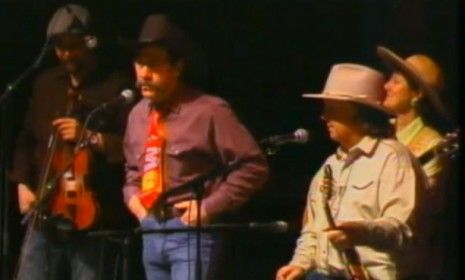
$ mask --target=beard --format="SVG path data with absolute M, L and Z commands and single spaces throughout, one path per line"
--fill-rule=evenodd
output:
M 66 60 L 68 61 L 63 61 L 62 63 L 65 68 L 69 73 L 74 74 L 82 72 L 84 68 L 84 64 L 78 61 L 74 60 Z
M 137 81 L 136 83 L 136 87 L 137 87 L 144 97 L 150 98 L 153 102 L 164 102 L 168 98 L 168 94 L 165 88 L 165 87 L 162 86 L 158 84 L 152 82 L 142 81 Z
M 136 86 L 138 89 L 142 89 L 143 87 L 156 92 L 156 91 L 160 91 L 162 88 L 158 85 L 152 82 L 144 81 L 138 81 L 136 82 Z

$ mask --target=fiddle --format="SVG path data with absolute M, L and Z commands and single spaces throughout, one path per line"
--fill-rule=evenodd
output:
M 54 165 L 57 170 L 66 170 L 61 177 L 54 193 L 50 208 L 51 215 L 62 217 L 70 221 L 76 230 L 82 230 L 90 227 L 95 221 L 97 216 L 98 206 L 95 200 L 93 192 L 88 188 L 86 180 L 91 156 L 89 149 L 87 147 L 81 148 L 74 153 L 72 149 L 65 144 L 62 149 L 55 154 L 54 161 Z M 72 162 L 71 166 L 67 167 L 67 162 Z
M 48 210 L 50 217 L 58 217 L 60 221 L 65 221 L 70 225 L 71 229 L 78 230 L 83 230 L 92 226 L 96 221 L 98 214 L 98 204 L 91 189 L 89 188 L 87 180 L 91 158 L 91 152 L 88 146 L 83 146 L 79 143 L 74 144 L 68 141 L 58 141 L 59 132 L 55 128 L 53 138 L 55 143 L 49 150 L 50 161 L 48 171 L 55 174 L 53 181 L 46 184 L 48 188 L 52 187 L 49 201 Z M 68 100 L 66 108 L 66 115 L 70 116 L 74 111 L 78 95 L 74 87 L 68 90 Z M 48 178 L 50 174 L 44 174 L 44 177 Z

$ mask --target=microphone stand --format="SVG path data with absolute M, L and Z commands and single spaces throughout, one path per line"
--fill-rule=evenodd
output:
M 165 202 L 165 206 L 175 204 L 175 203 L 187 200 L 192 199 L 192 195 L 185 195 L 193 192 L 197 205 L 197 218 L 195 230 L 196 236 L 196 279 L 200 280 L 202 275 L 201 252 L 201 234 L 202 230 L 201 223 L 201 202 L 203 197 L 205 181 L 220 177 L 224 177 L 241 165 L 248 158 L 243 158 L 229 165 L 214 169 L 207 173 L 199 176 L 188 182 L 179 186 L 173 188 L 163 193 L 160 197 L 160 201 Z M 275 155 L 278 149 L 278 145 L 272 145 L 266 149 L 266 155 Z
M 9 279 L 8 256 L 9 252 L 9 226 L 10 188 L 8 185 L 8 169 L 10 166 L 10 155 L 12 143 L 12 130 L 11 123 L 7 120 L 10 116 L 9 108 L 8 108 L 11 103 L 10 97 L 12 93 L 24 79 L 30 76 L 34 71 L 38 69 L 43 59 L 50 48 L 49 40 L 47 39 L 35 61 L 12 82 L 8 83 L 3 93 L 0 97 L 0 180 L 0 214 L 1 234 L 0 243 L 1 255 L 0 259 L 1 267 L 0 272 L 1 270 L 0 279 Z
M 197 210 L 196 215 L 197 219 L 195 227 L 196 243 L 196 254 L 195 271 L 196 279 L 198 280 L 202 279 L 201 249 L 201 234 L 202 230 L 201 223 L 201 203 L 204 192 L 204 186 L 206 181 L 216 178 L 220 176 L 225 176 L 230 172 L 237 168 L 246 159 L 241 159 L 234 163 L 220 168 L 217 168 L 186 183 L 171 189 L 165 192 L 160 196 L 159 201 L 166 206 L 172 205 L 178 202 L 184 201 L 192 199 L 192 192 L 197 204 Z M 144 234 L 149 232 L 140 231 L 140 234 Z M 178 228 L 175 232 L 181 232 Z M 163 228 L 162 230 L 156 232 L 163 232 Z M 173 232 L 164 232 L 168 234 Z M 186 231 L 193 231 L 191 229 Z
M 132 231 L 122 230 L 103 230 L 86 233 L 88 237 L 105 236 L 105 237 L 118 236 L 124 236 L 121 242 L 122 246 L 122 253 L 123 257 L 122 272 L 123 273 L 122 280 L 127 280 L 129 273 L 129 264 L 128 260 L 129 254 L 129 246 L 134 236 L 137 235 L 161 233 L 165 234 L 181 232 L 195 232 L 196 236 L 196 259 L 195 270 L 196 279 L 200 280 L 202 275 L 201 252 L 201 232 L 203 231 L 200 220 L 201 218 L 200 205 L 204 191 L 204 183 L 208 180 L 218 176 L 235 168 L 241 161 L 237 162 L 225 168 L 216 169 L 204 175 L 202 175 L 186 183 L 165 192 L 160 196 L 159 201 L 166 204 L 165 206 L 192 199 L 192 192 L 193 190 L 198 207 L 196 212 L 197 220 L 195 227 L 179 228 L 169 228 L 145 230 L 136 229 Z M 173 196 L 177 196 L 176 198 L 172 199 Z
M 204 193 L 204 186 L 206 181 L 220 176 L 226 176 L 231 171 L 238 167 L 242 160 L 240 160 L 235 163 L 222 168 L 217 168 L 206 174 L 199 176 L 193 180 L 165 192 L 161 195 L 160 200 L 161 202 L 165 202 L 165 206 L 175 204 L 175 203 L 191 199 L 192 196 L 186 195 L 193 192 L 195 200 L 197 204 L 195 232 L 196 242 L 196 254 L 195 271 L 196 279 L 198 280 L 202 279 L 201 245 L 201 204 Z M 178 196 L 177 198 L 173 196 Z
M 73 152 L 72 156 L 61 171 L 57 172 L 53 178 L 47 184 L 46 193 L 40 198 L 38 200 L 34 207 L 23 218 L 21 223 L 24 224 L 27 222 L 32 215 L 38 215 L 43 211 L 49 200 L 53 190 L 61 176 L 65 175 L 64 174 L 72 165 L 78 152 L 82 149 L 86 147 L 90 144 L 90 140 L 87 138 L 85 138 L 85 132 L 87 128 L 90 121 L 96 112 L 100 111 L 103 108 L 99 107 L 96 107 L 88 114 L 84 122 L 79 136 Z
M 123 236 L 122 245 L 123 264 L 122 265 L 122 280 L 129 280 L 129 247 L 131 239 L 136 235 L 153 234 L 166 234 L 184 232 L 196 232 L 194 233 L 203 232 L 244 232 L 248 231 L 267 232 L 278 234 L 286 232 L 288 230 L 287 225 L 276 226 L 276 223 L 265 224 L 253 223 L 249 223 L 247 224 L 212 224 L 201 226 L 196 225 L 195 227 L 171 227 L 156 229 L 146 229 L 136 228 L 132 230 L 100 230 L 87 232 L 87 237 L 93 238 L 110 237 L 116 237 Z M 201 272 L 199 268 L 196 273 Z M 281 224 L 286 222 L 277 222 Z
M 58 172 L 51 180 L 47 182 L 46 192 L 37 202 L 30 212 L 24 216 L 21 223 L 24 224 L 28 221 L 31 216 L 40 214 L 45 208 L 55 187 L 56 187 L 57 183 L 61 176 L 63 176 L 66 172 L 72 165 L 78 152 L 82 149 L 88 146 L 90 143 L 88 139 L 83 139 L 84 125 L 78 141 L 77 142 L 71 158 L 69 160 L 64 166 L 64 168 Z
M 129 246 L 134 235 L 155 234 L 166 234 L 182 232 L 195 232 L 196 236 L 196 255 L 195 270 L 196 279 L 199 280 L 202 278 L 201 248 L 201 233 L 204 232 L 247 230 L 251 229 L 251 226 L 224 224 L 201 225 L 201 203 L 204 193 L 204 186 L 206 181 L 216 178 L 225 176 L 240 166 L 248 158 L 244 158 L 229 165 L 214 169 L 207 173 L 199 176 L 190 181 L 172 188 L 161 194 L 159 201 L 166 206 L 172 205 L 176 203 L 192 199 L 192 193 L 194 193 L 194 197 L 198 206 L 196 214 L 197 219 L 195 227 L 175 228 L 150 229 L 146 230 L 137 229 L 132 231 L 122 230 L 103 230 L 86 233 L 88 237 L 99 237 L 123 236 L 123 240 L 121 241 L 122 247 L 123 262 L 122 267 L 122 280 L 127 280 L 129 276 L 129 264 L 128 260 L 129 254 Z M 274 155 L 279 145 L 273 145 L 276 150 L 272 153 L 266 153 L 269 155 Z

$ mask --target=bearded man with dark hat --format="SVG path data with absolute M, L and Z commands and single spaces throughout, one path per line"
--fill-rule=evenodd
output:
M 418 234 L 417 218 L 422 208 L 422 192 L 426 183 L 423 172 L 406 147 L 393 138 L 394 130 L 389 121 L 393 113 L 382 106 L 384 76 L 379 72 L 367 66 L 349 63 L 332 65 L 322 94 L 304 94 L 304 98 L 314 98 L 323 100 L 324 104 L 322 119 L 326 124 L 330 138 L 340 145 L 335 153 L 329 156 L 313 178 L 310 185 L 305 212 L 307 217 L 290 263 L 278 269 L 275 280 L 295 280 L 299 279 L 316 280 L 370 279 L 397 280 L 400 256 L 413 237 Z
M 132 110 L 129 116 L 124 142 L 124 149 L 126 160 L 126 183 L 123 188 L 126 204 L 140 222 L 143 230 L 162 230 L 166 227 L 184 229 L 219 221 L 227 214 L 236 210 L 246 203 L 253 194 L 262 187 L 267 177 L 268 169 L 266 160 L 261 150 L 246 128 L 237 118 L 228 104 L 220 98 L 208 94 L 187 83 L 184 76 L 189 66 L 189 57 L 191 42 L 184 32 L 165 14 L 155 14 L 147 17 L 140 33 L 134 62 L 137 84 L 143 98 Z M 147 280 L 198 280 L 210 278 L 215 268 L 213 263 L 222 240 L 217 233 L 203 232 L 198 240 L 195 234 L 183 231 L 166 234 L 144 234 L 143 239 L 143 258 Z M 200 177 L 208 180 L 199 180 L 203 195 L 199 204 L 192 194 L 193 190 L 169 197 L 173 203 L 161 198 L 179 186 L 188 184 Z M 220 176 L 207 176 L 220 170 L 229 170 Z M 200 260 L 197 259 L 197 242 L 200 242 Z
M 19 134 L 14 156 L 13 180 L 17 182 L 20 211 L 28 218 L 28 224 L 15 277 L 22 280 L 79 279 L 85 280 L 100 279 L 108 270 L 113 271 L 111 264 L 106 259 L 115 256 L 114 251 L 103 250 L 108 244 L 97 238 L 86 238 L 85 233 L 90 230 L 118 228 L 130 225 L 131 217 L 124 204 L 120 189 L 124 175 L 123 166 L 122 138 L 129 107 L 121 104 L 109 107 L 101 114 L 97 114 L 84 126 L 85 120 L 91 111 L 115 99 L 131 82 L 127 76 L 112 69 L 97 53 L 102 43 L 95 31 L 89 11 L 83 5 L 67 4 L 56 10 L 49 23 L 47 30 L 47 39 L 60 64 L 38 74 L 33 84 L 33 92 L 23 126 Z
M 418 240 L 408 256 L 403 269 L 404 279 L 433 279 L 443 279 L 436 274 L 441 273 L 444 254 L 440 234 L 440 224 L 443 219 L 445 207 L 445 182 L 448 166 L 450 162 L 448 156 L 455 150 L 458 140 L 458 135 L 451 133 L 447 134 L 448 140 L 443 137 L 442 132 L 448 129 L 444 125 L 450 122 L 450 115 L 442 100 L 442 96 L 445 85 L 443 71 L 437 62 L 429 56 L 424 54 L 413 54 L 404 59 L 386 47 L 378 46 L 377 51 L 378 55 L 392 72 L 389 79 L 385 82 L 386 97 L 382 105 L 395 113 L 394 123 L 396 128 L 396 137 L 401 143 L 405 144 L 422 165 L 428 179 L 427 195 L 429 210 L 423 221 L 427 226 L 422 234 L 422 240 Z

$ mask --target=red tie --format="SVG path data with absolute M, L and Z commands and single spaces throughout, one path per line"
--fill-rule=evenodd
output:
M 145 148 L 144 159 L 144 168 L 142 178 L 142 189 L 139 195 L 140 200 L 143 206 L 148 209 L 154 204 L 162 192 L 163 188 L 163 174 L 162 170 L 163 168 L 162 161 L 163 155 L 164 135 L 161 122 L 160 121 L 160 115 L 157 111 L 153 110 L 150 115 L 150 120 L 148 137 Z

